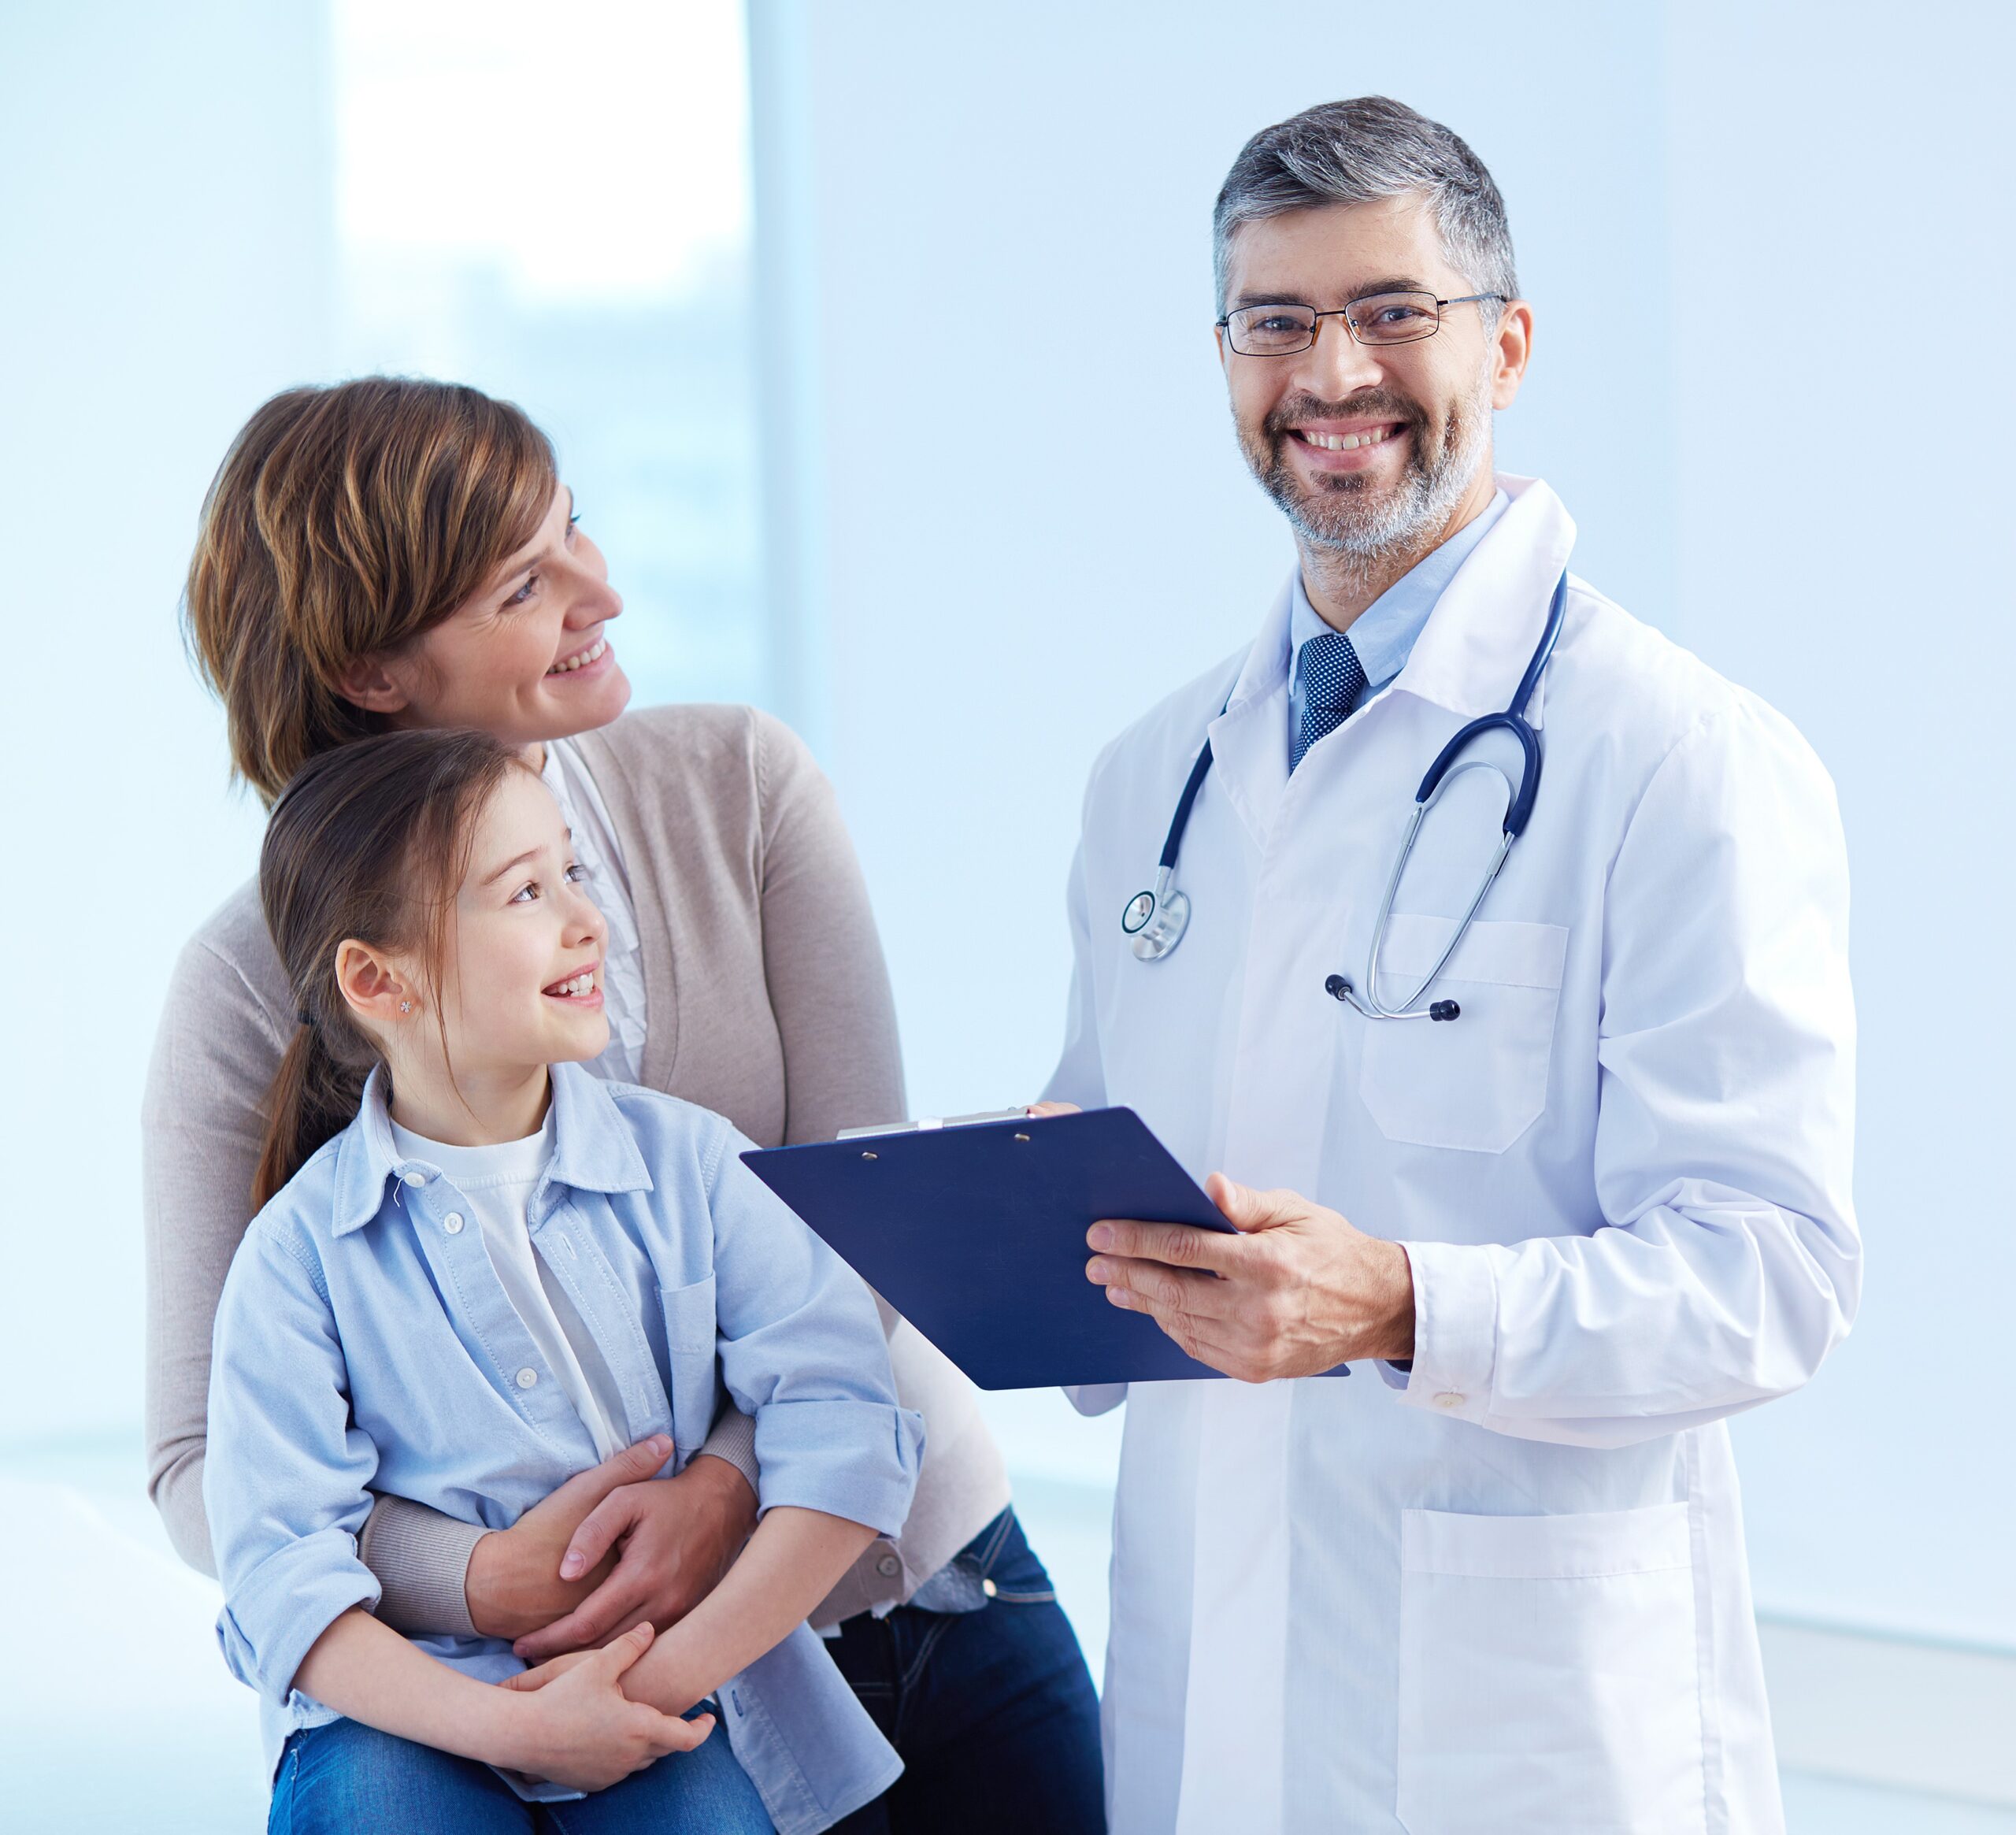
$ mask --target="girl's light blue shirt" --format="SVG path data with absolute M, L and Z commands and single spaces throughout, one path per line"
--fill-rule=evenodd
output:
M 260 1694 L 270 1762 L 292 1730 L 339 1718 L 290 1685 L 308 1649 L 343 1611 L 379 1597 L 356 1544 L 376 1493 L 391 1492 L 489 1529 L 501 1529 L 597 1457 L 590 1435 L 496 1277 L 472 1206 L 435 1165 L 400 1154 L 392 1137 L 382 1077 L 372 1077 L 356 1120 L 320 1150 L 253 1221 L 235 1258 L 217 1314 L 204 1493 L 226 1600 L 217 1629 L 228 1665 Z M 684 1467 L 709 1433 L 723 1388 L 755 1422 L 760 1506 L 815 1508 L 895 1535 L 907 1514 L 922 1451 L 922 1419 L 898 1405 L 877 1313 L 865 1285 L 740 1162 L 748 1143 L 724 1119 L 685 1103 L 563 1064 L 551 1067 L 554 1151 L 528 1210 L 531 1240 L 590 1331 L 621 1396 L 626 1442 L 667 1433 L 676 1448 L 662 1477 Z M 813 1633 L 803 1627 L 721 1689 L 721 1725 L 783 1835 L 813 1835 L 887 1789 L 902 1767 Z M 505 1640 L 443 1636 L 415 1640 L 443 1663 L 492 1683 L 524 1667 Z M 512 1778 L 521 1795 L 542 1801 L 580 1794 Z

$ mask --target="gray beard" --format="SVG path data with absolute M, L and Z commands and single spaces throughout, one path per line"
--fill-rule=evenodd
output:
M 1418 424 L 1406 471 L 1390 495 L 1369 498 L 1362 478 L 1346 474 L 1305 495 L 1278 447 L 1254 467 L 1257 480 L 1284 513 L 1310 558 L 1346 576 L 1372 576 L 1403 561 L 1410 565 L 1435 545 L 1490 448 L 1490 374 L 1486 371 L 1467 399 L 1452 410 L 1443 438 L 1434 453 L 1422 456 Z

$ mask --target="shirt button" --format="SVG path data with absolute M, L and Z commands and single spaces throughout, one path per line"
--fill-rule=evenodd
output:
M 535 1387 L 539 1379 L 536 1370 L 528 1366 L 517 1370 L 515 1380 L 517 1386 L 522 1390 L 529 1390 Z
M 460 1213 L 450 1212 L 443 1218 L 443 1227 L 447 1234 L 452 1235 L 458 1233 L 464 1229 L 465 1219 Z
M 402 1182 L 410 1188 L 422 1187 L 427 1183 L 428 1175 L 420 1171 L 411 1171 L 402 1175 Z
M 1444 1392 L 1438 1394 L 1433 1398 L 1436 1407 L 1447 1410 L 1458 1407 L 1463 1403 L 1465 1398 L 1462 1393 L 1455 1392 Z
M 901 1572 L 901 1563 L 897 1556 L 892 1553 L 883 1555 L 876 1563 L 876 1572 L 884 1578 L 895 1578 Z

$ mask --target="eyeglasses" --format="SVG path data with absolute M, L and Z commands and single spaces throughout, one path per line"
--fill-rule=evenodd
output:
M 1306 350 L 1315 343 L 1321 319 L 1342 317 L 1356 342 L 1371 347 L 1403 344 L 1431 338 L 1440 328 L 1443 308 L 1493 299 L 1503 302 L 1506 296 L 1490 292 L 1440 300 L 1427 291 L 1395 291 L 1369 295 L 1351 301 L 1342 308 L 1321 312 L 1306 305 L 1284 302 L 1242 308 L 1216 321 L 1236 353 L 1251 356 L 1281 356 Z

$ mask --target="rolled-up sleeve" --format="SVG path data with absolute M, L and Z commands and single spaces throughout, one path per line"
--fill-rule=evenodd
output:
M 754 1418 L 760 1511 L 784 1505 L 818 1510 L 894 1535 L 902 1528 L 915 1488 L 925 1442 L 922 1416 L 898 1405 L 886 1342 L 870 1292 L 863 1282 L 740 1162 L 739 1154 L 753 1144 L 724 1124 L 707 1180 L 713 1230 L 717 1347 L 723 1381 L 739 1408 Z
M 302 1659 L 328 1625 L 351 1606 L 377 1604 L 380 1584 L 358 1557 L 358 1539 L 373 1503 L 368 1486 L 378 1466 L 373 1443 L 351 1422 L 346 1366 L 331 1309 L 310 1248 L 269 1214 L 254 1223 L 233 1262 L 218 1309 L 211 1368 L 204 1498 L 226 1602 L 217 1623 L 220 1648 L 233 1674 L 270 1700 L 284 1703 Z

